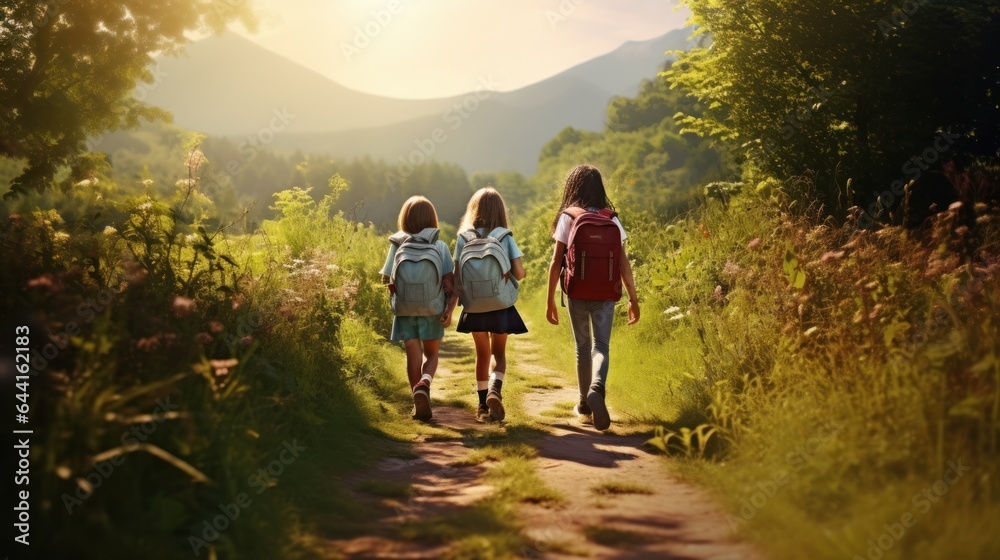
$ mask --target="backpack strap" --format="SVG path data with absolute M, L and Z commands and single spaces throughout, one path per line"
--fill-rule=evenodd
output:
M 607 208 L 600 210 L 599 214 L 609 219 L 612 219 L 618 216 L 617 212 Z
M 411 238 L 411 235 L 405 232 L 401 231 L 393 235 L 388 238 L 391 244 L 398 248 L 400 246 Z
M 488 234 L 488 237 L 493 238 L 500 242 L 505 238 L 512 235 L 512 231 L 510 229 L 502 227 L 497 227 Z
M 475 229 L 471 229 L 473 230 L 468 230 L 458 235 L 467 243 L 481 237 L 480 233 Z
M 579 207 L 568 207 L 564 209 L 562 213 L 570 216 L 574 220 L 587 213 L 586 209 Z
M 439 229 L 435 228 L 426 228 L 411 237 L 415 239 L 428 244 L 433 244 L 437 241 L 439 234 Z

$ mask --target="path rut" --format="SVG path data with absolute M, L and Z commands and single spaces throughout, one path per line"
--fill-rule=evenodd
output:
M 508 413 L 528 416 L 543 433 L 529 442 L 538 451 L 534 463 L 540 478 L 565 499 L 557 505 L 522 503 L 516 509 L 515 523 L 525 542 L 517 556 L 528 558 L 568 558 L 763 559 L 756 547 L 733 538 L 723 512 L 705 493 L 671 475 L 664 460 L 642 447 L 654 427 L 619 422 L 612 409 L 613 428 L 601 434 L 569 409 L 577 394 L 575 380 L 542 364 L 539 354 L 545 350 L 528 336 L 511 337 L 510 346 L 517 355 L 504 384 L 529 383 L 533 386 Z M 495 490 L 483 478 L 490 464 L 455 466 L 471 452 L 471 439 L 489 436 L 503 437 L 509 426 L 476 422 L 470 409 L 456 405 L 474 402 L 471 339 L 453 334 L 442 343 L 442 361 L 431 392 L 435 415 L 432 424 L 445 430 L 451 435 L 426 436 L 413 446 L 414 459 L 384 459 L 371 472 L 359 473 L 345 481 L 359 500 L 389 506 L 386 514 L 365 534 L 330 541 L 338 556 L 365 558 L 437 558 L 456 553 L 450 543 L 428 544 L 425 540 L 408 538 L 401 528 L 412 522 L 443 515 L 461 516 Z M 410 486 L 409 496 L 379 500 L 365 494 L 362 485 L 372 480 Z M 461 402 L 447 402 L 447 395 L 466 394 Z

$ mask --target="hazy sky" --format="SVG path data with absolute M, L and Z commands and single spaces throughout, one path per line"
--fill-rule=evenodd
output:
M 612 50 L 629 40 L 647 40 L 683 26 L 688 16 L 687 10 L 675 10 L 676 0 L 253 0 L 262 16 L 260 33 L 246 36 L 265 47 L 290 58 L 353 89 L 394 97 L 419 98 L 441 97 L 470 91 L 484 77 L 492 75 L 501 90 L 515 89 L 543 79 L 576 64 Z

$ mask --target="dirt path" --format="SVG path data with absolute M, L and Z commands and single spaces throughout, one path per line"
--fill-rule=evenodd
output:
M 434 383 L 434 425 L 445 433 L 424 436 L 413 448 L 414 459 L 386 459 L 374 470 L 348 481 L 360 500 L 389 506 L 391 513 L 382 517 L 368 534 L 332 541 L 339 554 L 351 557 L 378 558 L 437 558 L 455 552 L 449 544 L 406 533 L 434 530 L 432 525 L 420 526 L 421 519 L 457 520 L 470 515 L 475 505 L 495 491 L 483 478 L 491 464 L 463 465 L 477 437 L 504 438 L 512 423 L 526 422 L 541 432 L 529 442 L 538 451 L 534 463 L 541 480 L 564 498 L 557 504 L 518 504 L 512 526 L 522 539 L 519 558 L 596 558 L 757 559 L 762 557 L 752 546 L 734 541 L 722 512 L 704 493 L 670 475 L 662 458 L 641 447 L 654 427 L 619 423 L 612 409 L 613 428 L 604 434 L 583 423 L 571 409 L 576 391 L 575 380 L 542 365 L 538 354 L 544 350 L 527 336 L 511 341 L 519 356 L 508 374 L 508 383 L 530 384 L 503 425 L 477 423 L 469 406 L 474 400 L 471 370 L 472 346 L 468 337 L 452 336 L 445 339 L 441 366 Z M 385 488 L 400 488 L 399 496 L 386 498 Z M 382 496 L 372 496 L 372 486 L 382 484 Z

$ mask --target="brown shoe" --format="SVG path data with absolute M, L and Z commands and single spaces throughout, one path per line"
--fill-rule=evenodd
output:
M 420 421 L 429 421 L 432 417 L 432 413 L 429 394 L 430 388 L 429 384 L 422 380 L 414 387 L 413 392 L 414 411 L 413 418 Z
M 501 392 L 495 389 L 491 389 L 488 394 L 486 401 L 490 418 L 494 421 L 500 422 L 504 420 L 505 416 L 505 410 L 502 401 L 502 397 Z
M 486 422 L 490 420 L 490 411 L 489 407 L 485 404 L 479 404 L 476 414 L 476 419 L 481 422 Z

